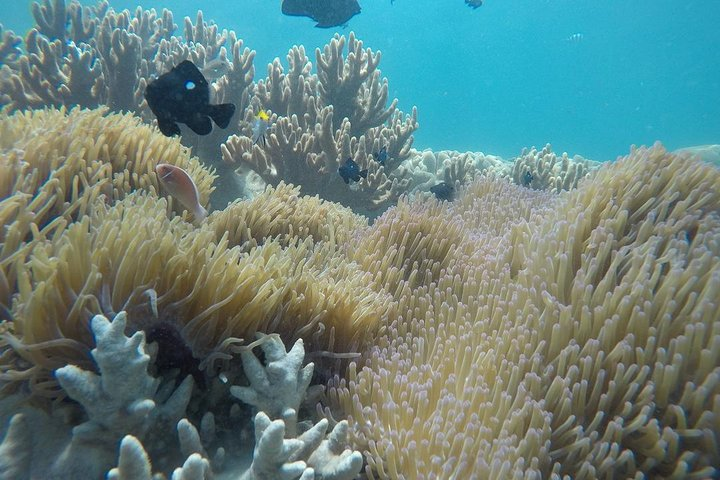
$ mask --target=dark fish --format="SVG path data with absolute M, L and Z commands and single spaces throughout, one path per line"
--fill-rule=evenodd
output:
M 465 0 L 465 4 L 474 9 L 476 9 L 481 6 L 482 6 L 482 0 Z
M 523 186 L 528 187 L 530 186 L 534 178 L 534 177 L 530 171 L 526 171 L 522 178 L 522 182 Z
M 387 153 L 386 146 L 383 146 L 378 152 L 373 154 L 374 157 L 377 162 L 382 166 L 384 166 L 386 161 L 388 157 Z
M 182 62 L 166 73 L 149 83 L 145 91 L 145 97 L 150 108 L 157 118 L 159 129 L 166 136 L 180 135 L 179 123 L 184 123 L 196 133 L 200 135 L 208 135 L 212 130 L 211 118 L 221 128 L 226 128 L 235 111 L 235 106 L 231 103 L 215 105 L 209 105 L 209 84 L 198 68 L 191 62 L 187 60 Z
M 327 28 L 344 25 L 355 15 L 361 13 L 361 8 L 357 0 L 282 0 L 282 13 L 289 16 L 305 16 L 310 18 L 317 22 L 315 27 L 322 28 Z
M 435 195 L 437 199 L 442 200 L 453 201 L 455 192 L 454 186 L 445 182 L 440 182 L 440 183 L 430 188 L 430 192 L 431 192 Z
M 188 375 L 192 375 L 196 383 L 201 389 L 205 390 L 205 377 L 199 368 L 200 361 L 193 356 L 192 351 L 183 338 L 175 326 L 169 322 L 163 321 L 153 325 L 146 331 L 146 339 L 147 343 L 157 343 L 157 351 L 154 364 L 158 371 L 162 373 L 177 369 L 181 372 L 176 377 L 176 385 Z
M 360 170 L 359 165 L 355 161 L 350 158 L 348 158 L 344 164 L 338 168 L 338 172 L 343 179 L 346 184 L 349 184 L 351 180 L 355 182 L 359 182 L 361 178 L 367 178 L 368 169 Z

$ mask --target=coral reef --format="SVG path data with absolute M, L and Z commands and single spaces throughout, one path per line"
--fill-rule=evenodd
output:
M 720 317 L 717 310 L 720 278 L 720 173 L 715 169 L 656 147 L 633 150 L 628 157 L 598 170 L 590 179 L 538 209 L 533 205 L 550 195 L 510 185 L 492 187 L 488 178 L 470 186 L 454 205 L 424 199 L 389 210 L 377 223 L 374 241 L 383 247 L 394 244 L 387 272 L 406 266 L 411 274 L 394 273 L 391 291 L 399 304 L 399 319 L 364 359 L 350 366 L 347 377 L 333 379 L 328 396 L 351 416 L 352 444 L 365 455 L 369 478 L 503 478 L 531 476 L 541 478 L 647 478 L 710 478 L 717 475 L 720 407 Z M 427 211 L 426 229 L 414 238 L 408 225 L 422 224 L 424 215 L 411 213 Z M 375 271 L 383 270 L 386 260 L 365 265 Z M 442 241 L 455 242 L 455 249 L 443 250 Z M 460 261 L 476 248 L 478 257 Z M 493 219 L 471 221 L 489 214 Z
M 4 227 L 0 232 L 0 295 L 0 304 L 9 306 L 11 293 L 18 291 L 19 273 L 26 255 L 33 246 L 45 240 L 57 238 L 69 223 L 84 216 L 100 198 L 112 203 L 137 190 L 161 192 L 154 168 L 159 158 L 183 168 L 195 179 L 202 203 L 206 205 L 213 188 L 214 175 L 176 141 L 156 134 L 153 129 L 129 114 L 109 114 L 104 110 L 82 110 L 77 108 L 68 112 L 61 110 L 40 110 L 0 114 L 0 216 Z
M 313 244 L 312 239 L 290 241 L 288 246 L 266 237 L 264 244 L 246 253 L 228 245 L 227 234 L 218 240 L 211 225 L 196 229 L 178 217 L 168 221 L 166 203 L 151 196 L 134 195 L 111 207 L 99 202 L 92 214 L 69 226 L 54 242 L 37 245 L 32 252 L 32 262 L 21 266 L 20 277 L 24 279 L 13 310 L 17 326 L 17 339 L 8 336 L 15 350 L 31 367 L 24 370 L 15 367 L 0 377 L 12 381 L 30 379 L 40 394 L 53 396 L 51 370 L 70 362 L 88 369 L 87 353 L 91 343 L 86 326 L 88 318 L 97 313 L 109 315 L 126 309 L 133 330 L 149 330 L 164 322 L 169 322 L 199 360 L 220 353 L 231 338 L 251 338 L 256 331 L 277 332 L 289 341 L 303 337 L 314 351 L 356 352 L 370 339 L 380 320 L 392 314 L 384 294 L 370 288 L 368 275 L 354 265 L 343 261 L 338 248 L 329 243 Z
M 692 157 L 715 149 L 668 153 L 661 146 L 633 149 L 627 157 L 606 165 L 532 148 L 510 163 L 485 153 L 411 150 L 418 113 L 400 113 L 378 68 L 381 58 L 353 35 L 337 36 L 315 54 L 315 72 L 302 46 L 289 50 L 286 68 L 276 59 L 265 78 L 254 83 L 253 55 L 236 36 L 198 18 L 186 20 L 181 38 L 170 11 L 113 11 L 105 1 L 92 8 L 61 0 L 33 4 L 36 27 L 23 38 L 0 30 L 0 220 L 0 478 L 211 479 L 488 478 L 715 478 L 720 468 L 720 170 Z M 141 95 L 148 81 L 185 58 L 205 67 L 218 60 L 229 68 L 211 81 L 214 100 L 236 102 L 240 113 L 229 129 L 203 137 L 166 138 L 140 121 L 152 122 Z M 205 206 L 219 179 L 228 205 L 195 225 L 172 198 L 163 198 L 154 167 L 160 162 L 181 166 L 194 178 Z M 347 187 L 336 171 L 349 158 L 368 170 L 368 178 Z M 266 145 L 252 144 L 251 123 L 259 109 L 271 113 Z M 237 168 L 256 197 L 237 201 L 229 172 Z M 426 192 L 441 180 L 457 189 L 455 201 L 437 201 Z M 180 141 L 223 170 L 220 179 L 202 165 Z M 373 223 L 356 212 L 379 216 Z
M 280 333 L 287 342 L 303 337 L 314 355 L 353 354 L 365 346 L 382 319 L 394 315 L 384 292 L 372 289 L 368 274 L 345 260 L 341 252 L 355 227 L 367 223 L 347 209 L 316 198 L 298 197 L 298 188 L 282 185 L 249 202 L 231 204 L 226 211 L 215 212 L 200 228 L 195 228 L 182 216 L 167 217 L 172 213 L 164 199 L 157 198 L 158 186 L 153 165 L 167 161 L 185 167 L 196 180 L 203 200 L 208 198 L 213 177 L 174 139 L 167 138 L 128 115 L 75 110 L 66 115 L 56 110 L 10 115 L 1 122 L 7 198 L 2 200 L 4 223 L 1 289 L 3 309 L 13 321 L 4 338 L 14 348 L 4 352 L 0 377 L 8 385 L 28 385 L 32 393 L 52 397 L 62 394 L 51 371 L 70 363 L 93 370 L 89 355 L 92 342 L 87 322 L 96 314 L 111 316 L 122 309 L 128 312 L 130 328 L 184 341 L 191 353 L 188 359 L 165 359 L 163 365 L 185 364 L 186 372 L 198 372 L 191 359 L 219 358 L 233 338 L 251 338 L 256 331 Z M 41 130 L 52 146 L 39 140 Z
M 235 465 L 226 457 L 243 453 L 219 448 L 212 463 L 207 457 L 198 430 L 185 417 L 193 387 L 192 377 L 188 377 L 176 388 L 147 373 L 153 351 L 146 346 L 143 332 L 136 332 L 130 337 L 124 336 L 127 314 L 121 311 L 111 322 L 99 314 L 90 322 L 97 343 L 92 353 L 100 374 L 71 365 L 58 369 L 56 374 L 63 389 L 81 405 L 85 421 L 76 425 L 69 418 L 49 417 L 41 410 L 28 410 L 14 415 L 0 448 L 0 474 L 4 478 L 28 479 L 99 478 L 115 463 L 117 447 L 120 443 L 118 467 L 108 471 L 107 478 L 141 480 L 151 478 L 151 464 L 163 464 L 187 457 L 182 465 L 173 472 L 173 479 L 201 480 L 213 477 L 213 470 L 222 471 L 225 464 L 229 467 L 224 474 L 236 478 L 261 480 L 283 478 L 350 480 L 362 469 L 362 455 L 345 448 L 347 437 L 347 421 L 339 422 L 326 437 L 328 422 L 325 418 L 301 433 L 296 433 L 297 411 L 312 378 L 313 363 L 302 367 L 304 348 L 300 339 L 288 353 L 277 337 L 267 336 L 259 341 L 269 363 L 264 368 L 248 347 L 242 354 L 244 368 L 250 380 L 250 387 L 232 387 L 231 392 L 260 408 L 255 417 L 255 448 L 251 464 L 244 473 L 232 471 Z M 148 453 L 140 442 L 154 433 L 165 438 L 165 448 Z M 213 413 L 206 413 L 202 420 L 204 437 L 213 437 Z M 289 393 L 272 398 L 270 411 L 262 410 L 267 403 L 256 401 L 269 391 Z M 173 443 L 164 432 L 177 424 L 178 439 Z M 48 436 L 47 422 L 52 424 L 55 435 Z M 293 424 L 292 432 L 285 427 Z
M 392 205 L 409 187 L 408 171 L 399 164 L 409 158 L 413 132 L 418 126 L 416 109 L 407 117 L 396 108 L 397 99 L 387 106 L 388 92 L 387 79 L 380 80 L 379 63 L 382 55 L 363 48 L 363 43 L 351 32 L 348 38 L 338 35 L 322 50 L 316 49 L 317 74 L 311 73 L 311 64 L 303 47 L 293 47 L 288 54 L 288 73 L 278 60 L 268 66 L 268 78 L 258 83 L 253 105 L 272 112 L 266 147 L 253 143 L 249 135 L 233 135 L 222 147 L 223 160 L 254 171 L 268 184 L 276 185 L 281 181 L 300 186 L 304 195 L 315 195 L 350 206 L 356 211 L 365 213 Z M 368 176 L 353 188 L 343 183 L 336 171 L 349 157 L 368 170 Z M 381 166 L 374 157 L 384 146 L 387 152 L 387 160 Z M 250 124 L 253 111 L 247 111 L 245 119 Z
M 2 336 L 0 418 L 6 426 L 0 471 L 19 478 L 52 470 L 72 476 L 78 467 L 98 477 L 111 468 L 110 478 L 146 478 L 154 472 L 174 473 L 175 478 L 207 478 L 211 472 L 245 472 L 246 478 L 276 478 L 280 470 L 295 478 L 353 478 L 361 467 L 368 478 L 505 477 L 510 475 L 587 478 L 654 475 L 700 478 L 716 475 L 720 386 L 720 321 L 716 308 L 720 286 L 720 173 L 716 168 L 657 147 L 633 150 L 627 158 L 602 167 L 571 191 L 536 190 L 518 185 L 492 165 L 472 181 L 460 174 L 474 156 L 448 155 L 445 167 L 464 182 L 454 202 L 441 202 L 422 194 L 406 197 L 371 224 L 345 207 L 301 194 L 299 188 L 281 183 L 251 200 L 235 202 L 194 226 L 159 197 L 153 166 L 173 156 L 191 170 L 194 161 L 176 139 L 167 139 L 128 115 L 79 111 L 14 114 L 0 131 L 8 181 L 2 210 L 12 233 L 22 219 L 28 226 L 3 242 L 15 242 L 0 289 L 12 322 Z M 65 133 L 53 152 L 15 129 L 15 123 Z M 90 128 L 110 119 L 121 125 L 134 140 Z M 198 165 L 194 174 L 208 195 L 213 176 Z M 78 449 L 92 454 L 85 464 L 71 461 Z M 249 404 L 230 406 L 232 395 Z M 130 369 L 138 371 L 123 379 L 112 380 Z
M 396 107 L 397 99 L 388 104 L 388 86 L 377 68 L 382 55 L 365 48 L 352 32 L 348 38 L 337 36 L 317 55 L 317 73 L 310 74 L 311 65 L 302 47 L 294 47 L 288 55 L 289 70 L 286 74 L 279 60 L 268 66 L 268 77 L 254 84 L 254 51 L 247 49 L 233 31 L 220 31 L 216 25 L 206 23 L 200 10 L 195 21 L 185 17 L 183 35 L 178 37 L 172 13 L 166 9 L 159 13 L 153 9 L 116 12 L 105 1 L 92 8 L 82 6 L 76 1 L 46 0 L 32 5 L 36 26 L 27 33 L 20 50 L 20 39 L 10 32 L 3 33 L 0 54 L 4 64 L 0 81 L 0 105 L 9 110 L 45 107 L 95 107 L 106 104 L 113 111 L 134 112 L 150 123 L 154 119 L 142 94 L 150 81 L 184 60 L 192 60 L 202 71 L 218 63 L 226 65 L 211 82 L 211 97 L 217 102 L 234 102 L 238 114 L 227 130 L 215 128 L 209 136 L 198 136 L 183 129 L 182 142 L 221 173 L 216 201 L 223 205 L 246 192 L 243 179 L 232 174 L 238 164 L 255 171 L 267 184 L 276 185 L 281 181 L 301 186 L 304 194 L 320 194 L 323 198 L 345 204 L 361 212 L 390 206 L 409 187 L 409 177 L 400 165 L 409 155 L 413 132 L 417 127 L 417 112 L 405 117 Z M 337 167 L 351 158 L 371 171 L 356 191 L 337 181 Z M 267 146 L 253 145 L 250 134 L 254 114 L 261 108 L 273 112 Z M 385 146 L 389 158 L 382 167 L 372 156 Z
M 2 48 L 18 58 L 10 64 L 11 72 L 3 79 L 1 103 L 12 110 L 53 106 L 71 106 L 92 107 L 107 105 L 114 111 L 131 111 L 151 118 L 143 97 L 144 90 L 151 77 L 164 73 L 182 60 L 190 59 L 202 69 L 213 60 L 221 59 L 230 63 L 229 72 L 213 85 L 214 94 L 220 97 L 232 97 L 239 101 L 248 97 L 246 90 L 252 81 L 254 52 L 244 48 L 233 32 L 219 32 L 216 25 L 208 25 L 199 11 L 195 25 L 189 18 L 185 19 L 184 38 L 174 36 L 177 26 L 170 11 L 166 9 L 159 15 L 154 9 L 116 12 L 104 1 L 93 7 L 83 7 L 76 1 L 44 0 L 42 4 L 32 3 L 36 25 L 25 38 L 23 55 L 9 47 Z M 18 41 L 6 32 L 4 44 L 17 47 Z M 228 59 L 226 44 L 231 49 L 232 57 Z
M 509 175 L 516 184 L 535 189 L 559 191 L 575 189 L 581 180 L 586 177 L 591 170 L 597 166 L 595 162 L 591 162 L 577 155 L 572 159 L 565 153 L 559 157 L 553 152 L 551 147 L 548 143 L 540 152 L 535 148 L 524 150 L 515 160 Z

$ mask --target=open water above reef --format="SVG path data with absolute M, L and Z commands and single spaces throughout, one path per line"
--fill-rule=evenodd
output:
M 144 8 L 171 8 L 177 21 L 201 9 L 222 28 L 234 29 L 258 55 L 255 64 L 258 77 L 266 74 L 264 65 L 276 57 L 283 59 L 291 44 L 303 44 L 310 50 L 326 44 L 336 30 L 347 34 L 351 29 L 370 47 L 385 54 L 379 68 L 389 80 L 391 97 L 397 97 L 404 112 L 418 105 L 421 127 L 416 133 L 416 148 L 486 151 L 508 157 L 517 155 L 523 146 L 553 144 L 554 149 L 603 161 L 627 153 L 630 144 L 649 144 L 660 139 L 669 149 L 720 142 L 720 55 L 719 2 L 704 0 L 646 0 L 601 2 L 586 0 L 486 0 L 481 8 L 473 10 L 456 0 L 361 0 L 363 12 L 350 20 L 347 29 L 316 29 L 310 19 L 282 16 L 277 1 L 245 0 L 202 2 L 195 0 L 111 0 L 115 9 L 132 8 L 140 2 Z M 0 23 L 21 33 L 31 25 L 28 0 L 26 8 L 2 9 Z

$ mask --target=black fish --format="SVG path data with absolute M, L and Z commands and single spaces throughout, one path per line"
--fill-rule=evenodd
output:
M 437 199 L 442 200 L 453 201 L 455 192 L 454 186 L 445 182 L 440 182 L 440 183 L 430 188 L 430 192 L 431 192 L 435 195 Z
M 373 154 L 373 157 L 374 155 L 376 161 L 382 166 L 384 166 L 386 161 L 388 157 L 386 146 L 383 146 L 378 152 Z
M 474 9 L 476 9 L 481 6 L 482 6 L 482 0 L 465 0 L 465 4 L 469 6 Z
M 226 128 L 235 111 L 235 105 L 231 104 L 209 105 L 209 84 L 198 68 L 191 61 L 185 60 L 166 73 L 149 83 L 145 91 L 145 97 L 150 108 L 157 118 L 159 129 L 166 136 L 180 135 L 179 123 L 184 123 L 196 133 L 200 135 L 208 135 L 212 130 L 211 118 L 221 128 Z
M 344 25 L 355 15 L 361 13 L 361 8 L 357 0 L 282 0 L 282 13 L 289 16 L 305 16 L 310 18 L 317 22 L 315 27 L 322 28 L 327 28 Z
M 349 184 L 351 180 L 355 182 L 359 182 L 361 178 L 367 178 L 368 169 L 360 170 L 359 165 L 355 161 L 350 158 L 348 158 L 344 164 L 338 168 L 338 172 L 343 179 L 346 184 Z
M 534 177 L 530 171 L 526 171 L 522 178 L 522 182 L 523 186 L 528 187 L 529 187 L 534 179 Z

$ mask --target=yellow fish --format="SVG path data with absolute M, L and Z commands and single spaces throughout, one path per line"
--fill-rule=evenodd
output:
M 265 135 L 270 125 L 270 116 L 265 110 L 261 109 L 255 116 L 255 120 L 252 127 L 252 137 L 253 145 L 257 144 L 258 142 L 262 140 L 263 148 L 266 143 Z

